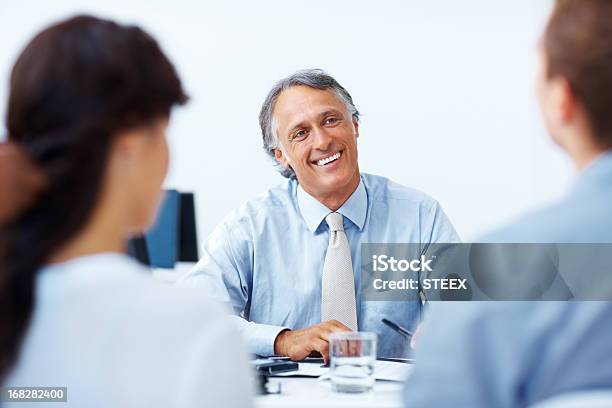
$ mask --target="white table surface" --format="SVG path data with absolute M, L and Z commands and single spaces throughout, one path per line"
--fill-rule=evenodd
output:
M 324 408 L 348 407 L 357 408 L 395 408 L 402 407 L 402 382 L 376 381 L 374 389 L 368 392 L 359 394 L 351 394 L 339 393 L 332 391 L 330 381 L 320 381 L 315 378 L 275 377 L 268 379 L 273 383 L 281 382 L 281 395 L 263 395 L 255 397 L 255 408 L 270 408 L 274 407 L 299 408 L 309 407 Z

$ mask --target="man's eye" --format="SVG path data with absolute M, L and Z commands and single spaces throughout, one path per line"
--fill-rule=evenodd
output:
M 305 130 L 300 130 L 296 132 L 295 132 L 292 139 L 298 139 L 303 138 L 307 135 L 307 131 Z
M 334 124 L 338 122 L 338 119 L 334 117 L 329 117 L 331 118 L 327 118 L 324 122 L 324 124 L 329 125 Z

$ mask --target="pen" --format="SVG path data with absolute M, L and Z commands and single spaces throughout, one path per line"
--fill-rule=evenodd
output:
M 409 338 L 413 336 L 413 333 L 401 326 L 383 317 L 382 322 L 393 330 L 405 337 Z
M 411 358 L 396 358 L 382 357 L 378 357 L 377 360 L 380 361 L 394 362 L 408 364 L 415 364 L 415 360 Z

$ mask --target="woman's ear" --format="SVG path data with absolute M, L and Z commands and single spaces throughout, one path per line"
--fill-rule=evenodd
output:
M 113 153 L 115 153 L 119 158 L 127 160 L 131 160 L 135 155 L 139 149 L 139 146 L 141 142 L 141 138 L 139 138 L 137 133 L 133 131 L 125 131 L 118 134 L 114 137 L 112 147 Z

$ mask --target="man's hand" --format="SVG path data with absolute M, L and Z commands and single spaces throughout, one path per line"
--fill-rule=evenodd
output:
M 289 357 L 294 361 L 302 360 L 311 354 L 311 352 L 319 352 L 323 357 L 326 363 L 329 361 L 329 353 L 328 338 L 331 333 L 339 331 L 350 332 L 349 328 L 336 320 L 332 320 L 317 324 L 307 328 L 296 330 L 287 330 L 282 332 L 275 338 L 274 349 L 275 354 Z
M 46 186 L 45 177 L 28 158 L 22 150 L 12 143 L 0 143 L 0 226 L 14 217 L 27 206 L 32 204 L 37 194 Z

